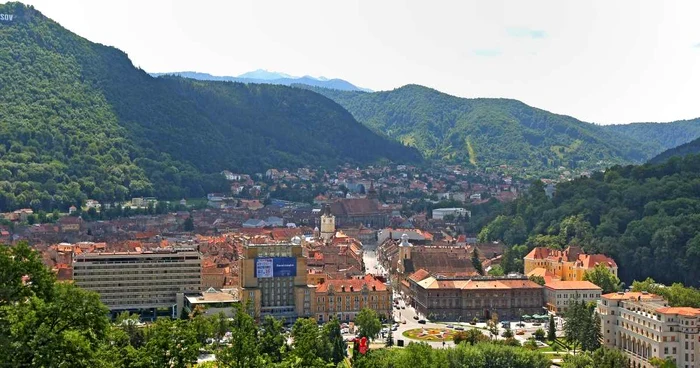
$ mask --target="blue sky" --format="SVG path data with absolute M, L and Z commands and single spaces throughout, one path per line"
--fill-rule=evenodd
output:
M 260 68 L 293 74 L 344 78 L 358 85 L 376 90 L 393 89 L 409 83 L 422 84 L 456 96 L 514 98 L 543 109 L 600 124 L 674 120 L 699 117 L 698 88 L 700 84 L 700 1 L 522 1 L 324 1 L 149 1 L 27 0 L 35 7 L 67 28 L 93 41 L 115 46 L 125 51 L 136 65 L 150 72 L 194 70 L 219 75 L 236 75 Z

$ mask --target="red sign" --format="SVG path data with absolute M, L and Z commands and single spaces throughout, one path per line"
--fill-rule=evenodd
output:
M 362 337 L 359 342 L 359 352 L 362 354 L 366 354 L 368 347 L 368 341 L 366 337 Z

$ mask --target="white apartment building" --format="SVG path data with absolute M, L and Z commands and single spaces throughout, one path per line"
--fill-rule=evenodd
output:
M 700 368 L 700 362 L 695 360 L 700 358 L 700 309 L 687 307 L 669 307 L 667 302 L 660 296 L 643 292 L 621 292 L 603 295 L 598 304 L 598 313 L 600 313 L 603 342 L 606 346 L 621 349 L 629 358 L 631 367 L 651 368 L 650 359 L 654 357 L 662 359 L 669 357 L 674 360 L 678 368 Z
M 450 215 L 456 217 L 460 215 L 464 217 L 471 218 L 471 211 L 467 210 L 463 208 L 440 208 L 438 209 L 432 209 L 432 215 L 433 219 L 438 220 L 442 220 L 446 216 Z
M 553 280 L 544 284 L 544 292 L 546 307 L 550 312 L 561 314 L 565 313 L 570 305 L 575 301 L 583 301 L 587 304 L 591 302 L 596 303 L 601 299 L 602 289 L 596 285 L 588 281 L 567 281 Z
M 198 292 L 201 287 L 201 256 L 198 250 L 191 248 L 165 248 L 151 251 L 133 252 L 90 252 L 73 255 L 73 279 L 76 285 L 84 289 L 97 292 L 102 302 L 111 310 L 142 309 L 172 307 L 176 304 L 176 294 Z

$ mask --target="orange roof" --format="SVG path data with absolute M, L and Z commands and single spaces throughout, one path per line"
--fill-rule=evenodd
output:
M 350 287 L 352 287 L 354 292 L 359 292 L 362 288 L 364 284 L 371 290 L 373 286 L 378 291 L 386 291 L 387 289 L 385 284 L 373 276 L 369 274 L 360 279 L 336 279 L 326 280 L 317 286 L 316 293 L 320 293 L 327 292 L 330 285 L 333 285 L 334 292 L 343 292 L 341 287 L 345 287 L 345 292 L 350 292 Z
M 549 253 L 549 249 L 548 249 L 544 247 L 535 247 L 523 258 L 530 259 L 544 259 L 548 257 Z
M 424 279 L 430 275 L 425 269 L 419 269 L 419 270 L 410 275 L 409 278 L 410 279 L 416 282 L 420 281 Z
M 637 300 L 644 301 L 659 300 L 663 300 L 663 298 L 655 294 L 646 293 L 638 292 L 619 292 L 617 293 L 611 293 L 602 295 L 602 298 L 610 300 Z
M 594 284 L 588 281 L 550 281 L 544 285 L 546 288 L 558 290 L 601 290 L 601 288 Z
M 616 263 L 613 259 L 602 254 L 594 254 L 590 255 L 586 254 L 580 254 L 578 258 L 582 265 L 587 268 L 594 268 L 597 264 L 601 263 L 609 267 L 617 267 Z
M 700 308 L 684 307 L 664 307 L 656 309 L 656 312 L 664 314 L 674 314 L 681 315 L 689 317 L 693 317 L 700 316 Z
M 533 281 L 520 279 L 514 280 L 501 279 L 485 280 L 461 279 L 455 279 L 449 280 L 441 279 L 437 279 L 433 277 L 429 277 L 417 283 L 419 286 L 425 289 L 451 289 L 474 290 L 514 289 L 541 289 L 542 287 Z

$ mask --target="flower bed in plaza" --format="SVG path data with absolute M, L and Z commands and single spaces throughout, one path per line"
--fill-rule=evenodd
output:
M 409 330 L 403 332 L 403 336 L 413 339 L 427 341 L 447 341 L 452 340 L 455 334 L 455 331 L 447 329 L 439 328 L 418 328 Z

